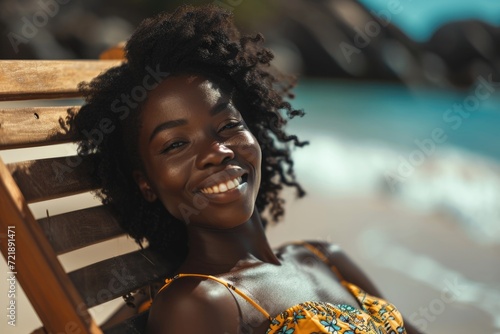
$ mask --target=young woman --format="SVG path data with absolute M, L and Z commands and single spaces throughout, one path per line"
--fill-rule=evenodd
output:
M 119 213 L 123 227 L 139 242 L 147 241 L 150 248 L 160 253 L 177 268 L 154 299 L 148 322 L 148 333 L 417 333 L 405 323 L 395 307 L 379 297 L 380 293 L 361 271 L 334 245 L 323 243 L 294 243 L 272 250 L 265 236 L 266 221 L 261 214 L 277 220 L 284 212 L 280 191 L 286 186 L 296 188 L 300 197 L 304 193 L 294 176 L 291 149 L 306 143 L 284 132 L 285 119 L 304 114 L 285 101 L 292 86 L 287 78 L 275 72 L 270 65 L 273 54 L 262 46 L 262 36 L 240 37 L 228 13 L 214 6 L 194 8 L 185 6 L 170 14 L 164 13 L 143 22 L 126 44 L 126 63 L 103 74 L 82 88 L 86 96 L 86 103 L 74 120 L 78 133 L 86 134 L 105 123 L 106 132 L 99 141 L 83 135 L 78 152 L 95 157 L 103 184 L 101 199 Z

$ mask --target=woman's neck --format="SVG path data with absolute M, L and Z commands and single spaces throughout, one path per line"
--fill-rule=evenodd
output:
M 279 264 L 280 262 L 272 250 L 268 242 L 258 213 L 254 213 L 248 221 L 236 227 L 228 229 L 217 229 L 188 225 L 189 252 L 185 264 L 181 267 L 181 271 L 186 270 L 196 270 L 215 275 L 227 272 L 236 267 L 245 266 L 244 261 L 247 260 L 252 263 L 259 262 L 264 262 L 274 264 Z

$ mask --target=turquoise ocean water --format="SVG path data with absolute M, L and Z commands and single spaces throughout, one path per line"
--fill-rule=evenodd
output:
M 409 89 L 397 84 L 345 82 L 322 80 L 305 80 L 300 83 L 295 91 L 296 99 L 292 102 L 295 107 L 305 109 L 306 115 L 302 119 L 292 120 L 289 125 L 295 131 L 301 132 L 307 130 L 364 141 L 377 141 L 407 149 L 415 148 L 415 140 L 421 141 L 431 137 L 434 128 L 441 128 L 447 138 L 445 142 L 439 144 L 455 147 L 500 160 L 500 86 L 489 98 L 482 100 L 475 98 L 475 89 L 460 92 L 435 89 Z M 455 105 L 462 105 L 465 116 L 453 111 Z

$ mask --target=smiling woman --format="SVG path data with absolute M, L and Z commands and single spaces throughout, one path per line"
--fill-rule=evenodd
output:
M 272 220 L 278 220 L 285 213 L 280 193 L 285 186 L 296 188 L 299 196 L 304 194 L 294 175 L 291 149 L 305 145 L 297 137 L 284 132 L 287 117 L 302 116 L 303 112 L 292 108 L 286 99 L 292 86 L 291 81 L 271 68 L 272 53 L 262 46 L 263 37 L 240 37 L 229 13 L 214 6 L 194 8 L 185 6 L 171 14 L 164 13 L 143 22 L 127 43 L 125 63 L 104 73 L 88 84 L 81 85 L 87 102 L 74 118 L 77 133 L 89 133 L 106 117 L 117 126 L 97 143 L 82 134 L 78 153 L 94 160 L 103 186 L 99 195 L 106 205 L 117 211 L 122 225 L 137 242 L 145 243 L 172 264 L 174 271 L 154 300 L 149 316 L 147 333 L 237 333 L 251 331 L 255 333 L 417 333 L 411 326 L 403 324 L 402 316 L 393 305 L 385 301 L 371 282 L 335 245 L 324 243 L 292 243 L 273 250 L 266 239 L 264 210 Z M 126 113 L 115 113 L 116 101 L 130 101 L 129 95 L 142 83 L 152 67 L 164 75 L 162 81 L 147 91 L 147 96 L 127 104 L 131 109 Z
M 246 125 L 240 113 L 233 105 L 230 97 L 213 82 L 202 77 L 181 75 L 168 78 L 157 89 L 153 90 L 142 107 L 141 126 L 138 143 L 143 170 L 136 170 L 133 175 L 145 198 L 152 203 L 158 199 L 172 216 L 179 220 L 201 226 L 220 228 L 234 227 L 248 220 L 253 213 L 260 183 L 261 152 L 259 144 Z M 196 214 L 188 215 L 186 209 L 193 205 L 195 201 L 203 203 L 203 209 Z

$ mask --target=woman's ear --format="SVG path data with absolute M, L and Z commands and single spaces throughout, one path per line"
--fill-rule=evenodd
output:
M 133 173 L 133 177 L 141 192 L 143 196 L 147 201 L 152 202 L 156 200 L 157 199 L 157 195 L 156 194 L 151 187 L 146 177 L 142 171 L 136 170 Z

